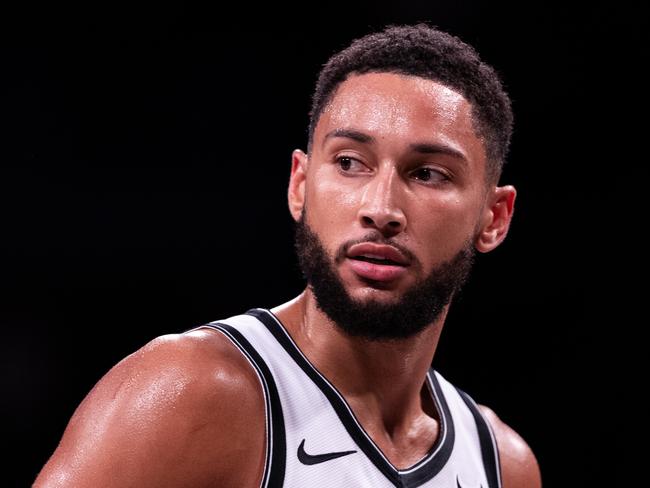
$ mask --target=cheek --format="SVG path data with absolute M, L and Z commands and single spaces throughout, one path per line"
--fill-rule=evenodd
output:
M 476 210 L 457 196 L 450 196 L 430 202 L 425 208 L 411 214 L 412 220 L 410 224 L 413 232 L 418 234 L 418 240 L 424 248 L 433 253 L 435 261 L 445 260 L 455 255 L 469 240 L 473 240 L 476 221 Z
M 324 170 L 313 173 L 307 180 L 306 195 L 306 204 L 308 208 L 308 213 L 320 222 L 311 221 L 310 224 L 319 224 L 325 222 L 331 225 L 335 225 L 342 222 L 351 215 L 356 213 L 358 206 L 360 196 L 358 191 L 343 185 Z
M 337 251 L 342 239 L 349 235 L 350 229 L 350 222 L 354 220 L 358 209 L 358 197 L 357 192 L 351 191 L 339 183 L 332 181 L 330 176 L 316 173 L 307 180 L 305 205 L 306 211 L 306 220 L 311 229 L 316 232 L 327 251 L 332 255 Z

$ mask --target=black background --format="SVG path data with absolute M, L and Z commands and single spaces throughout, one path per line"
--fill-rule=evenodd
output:
M 501 73 L 514 104 L 516 124 L 511 154 L 502 182 L 515 184 L 519 192 L 515 222 L 504 246 L 479 259 L 472 278 L 451 313 L 434 365 L 447 377 L 497 413 L 525 437 L 538 456 L 546 486 L 617 486 L 622 434 L 612 412 L 614 380 L 620 377 L 623 340 L 617 337 L 612 304 L 619 296 L 617 254 L 624 252 L 625 182 L 638 149 L 630 148 L 640 84 L 641 37 L 647 23 L 640 4 L 530 4 L 516 8 L 469 2 L 396 4 L 358 6 L 327 4 L 296 8 L 242 6 L 239 12 L 158 6 L 154 9 L 48 7 L 34 12 L 27 8 L 2 15 L 0 119 L 0 303 L 3 439 L 9 448 L 6 486 L 27 486 L 53 451 L 72 412 L 91 387 L 112 365 L 157 335 L 180 331 L 254 307 L 272 307 L 297 295 L 303 286 L 292 251 L 292 222 L 285 203 L 291 149 L 305 146 L 310 94 L 320 65 L 352 39 L 390 23 L 430 22 L 470 42 Z

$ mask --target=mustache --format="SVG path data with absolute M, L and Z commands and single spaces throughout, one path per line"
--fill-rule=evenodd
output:
M 342 245 L 341 245 L 334 258 L 336 263 L 339 264 L 346 258 L 349 248 L 354 245 L 369 242 L 377 244 L 391 246 L 399 250 L 411 263 L 419 266 L 420 265 L 419 261 L 413 252 L 401 244 L 391 239 L 384 238 L 384 237 L 375 233 L 371 233 L 358 239 L 347 241 Z

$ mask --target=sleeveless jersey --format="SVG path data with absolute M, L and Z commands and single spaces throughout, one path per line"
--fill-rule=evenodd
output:
M 258 375 L 265 396 L 266 434 L 266 459 L 262 487 L 321 488 L 355 488 L 412 487 L 439 488 L 501 488 L 498 452 L 491 428 L 471 398 L 448 382 L 437 372 L 432 369 L 427 373 L 426 384 L 438 414 L 440 428 L 438 437 L 426 456 L 407 469 L 398 469 L 392 465 L 361 426 L 347 402 L 332 384 L 305 357 L 276 316 L 268 310 L 257 308 L 237 316 L 204 325 L 222 333 L 241 351 Z

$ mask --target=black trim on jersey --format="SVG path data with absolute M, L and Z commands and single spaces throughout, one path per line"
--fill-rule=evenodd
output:
M 439 384 L 432 370 L 427 374 L 433 399 L 440 416 L 440 430 L 437 440 L 425 457 L 409 468 L 400 471 L 392 465 L 361 426 L 351 409 L 340 393 L 309 361 L 302 353 L 278 319 L 268 309 L 251 309 L 245 313 L 261 321 L 297 364 L 325 395 L 344 426 L 351 437 L 368 458 L 397 488 L 414 488 L 433 478 L 442 468 L 450 457 L 453 448 L 455 433 L 451 414 Z
M 271 372 L 263 359 L 255 349 L 240 332 L 228 324 L 217 322 L 213 322 L 203 326 L 213 328 L 225 334 L 250 360 L 264 380 L 263 384 L 267 406 L 267 411 L 271 421 L 267 427 L 271 430 L 266 442 L 266 464 L 265 471 L 261 486 L 267 488 L 283 488 L 286 463 L 286 445 L 284 421 L 278 390 Z
M 430 369 L 428 376 L 429 383 L 433 399 L 436 405 L 441 419 L 438 439 L 429 454 L 421 461 L 408 469 L 410 470 L 424 463 L 429 462 L 429 466 L 424 469 L 418 469 L 410 473 L 402 474 L 405 487 L 416 487 L 421 485 L 432 479 L 444 466 L 451 455 L 453 449 L 455 436 L 455 430 L 450 411 L 442 390 L 437 378 L 434 370 Z M 440 449 L 429 461 L 428 457 L 437 450 L 442 441 Z
M 477 405 L 469 395 L 457 387 L 457 390 L 473 416 L 476 424 L 480 442 L 483 463 L 489 488 L 501 488 L 501 484 L 500 463 L 498 450 L 495 439 L 490 426 Z

